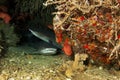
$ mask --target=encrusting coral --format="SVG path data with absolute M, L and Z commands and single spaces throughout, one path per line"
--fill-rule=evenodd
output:
M 55 16 L 53 20 L 54 32 L 55 30 L 56 36 L 58 35 L 58 33 L 63 36 L 55 37 L 59 43 L 64 46 L 64 42 L 65 42 L 67 38 L 69 40 L 69 44 L 71 47 L 70 49 L 66 48 L 65 54 L 67 50 L 68 51 L 70 52 L 72 48 L 72 54 L 81 53 L 85 53 L 89 55 L 92 60 L 100 62 L 104 64 L 113 64 L 111 63 L 117 64 L 120 66 L 119 64 L 120 60 L 120 1 L 118 0 L 48 0 L 42 5 L 46 6 L 51 5 L 56 5 L 56 7 L 57 11 L 53 13 Z

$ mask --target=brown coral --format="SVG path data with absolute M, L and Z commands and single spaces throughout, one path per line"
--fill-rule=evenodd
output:
M 55 4 L 56 4 L 56 9 L 59 11 L 55 12 L 54 11 L 55 16 L 53 22 L 54 30 L 56 31 L 61 30 L 65 36 L 63 36 L 63 39 L 67 37 L 68 39 L 69 37 L 71 44 L 72 42 L 72 48 L 74 53 L 82 53 L 86 52 L 86 54 L 89 54 L 93 60 L 101 62 L 105 64 L 110 64 L 112 61 L 117 60 L 119 61 L 120 53 L 119 55 L 120 47 L 119 45 L 120 41 L 120 27 L 119 29 L 120 23 L 120 15 L 116 14 L 120 12 L 119 5 L 119 0 L 79 0 L 62 0 L 64 1 L 58 0 L 47 0 L 46 5 Z M 63 44 L 62 42 L 61 44 Z

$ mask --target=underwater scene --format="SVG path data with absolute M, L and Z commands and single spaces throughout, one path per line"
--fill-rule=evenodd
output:
M 120 80 L 120 0 L 1 0 L 0 3 L 0 80 Z

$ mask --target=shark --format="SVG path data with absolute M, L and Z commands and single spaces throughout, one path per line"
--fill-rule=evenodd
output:
M 34 54 L 38 54 L 47 55 L 52 55 L 57 54 L 57 52 L 61 51 L 62 47 L 61 45 L 56 42 L 56 39 L 54 31 L 50 29 L 44 28 L 39 28 L 41 29 L 37 28 L 39 29 L 29 29 L 30 32 L 36 37 L 42 40 L 44 42 L 42 42 L 40 47 L 38 51 L 34 52 Z

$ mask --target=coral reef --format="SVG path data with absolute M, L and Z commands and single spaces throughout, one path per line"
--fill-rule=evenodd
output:
M 44 4 L 44 6 L 53 5 L 53 4 L 57 6 L 56 7 L 57 11 L 52 13 L 56 15 L 55 16 L 53 20 L 54 31 L 55 31 L 57 36 L 59 32 L 60 32 L 62 36 L 59 38 L 57 38 L 57 40 L 62 39 L 61 43 L 64 47 L 64 41 L 65 43 L 66 39 L 69 39 L 69 45 L 72 46 L 72 54 L 81 53 L 85 53 L 89 55 L 90 57 L 90 58 L 99 63 L 108 64 L 116 64 L 120 66 L 119 64 L 120 60 L 120 1 L 118 0 L 47 0 Z

